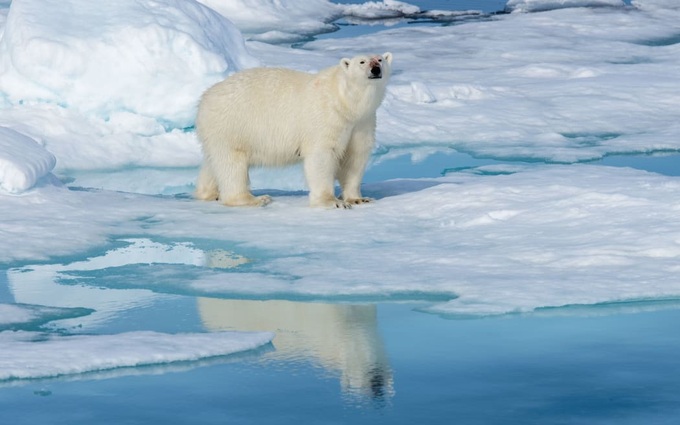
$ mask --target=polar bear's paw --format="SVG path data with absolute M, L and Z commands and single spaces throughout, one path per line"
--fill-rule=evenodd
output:
M 206 201 L 214 201 L 218 200 L 219 196 L 219 194 L 217 190 L 216 189 L 212 190 L 211 189 L 199 188 L 194 193 L 195 200 L 196 199 Z
M 249 194 L 244 196 L 230 198 L 221 200 L 221 203 L 227 206 L 235 206 L 258 207 L 263 207 L 271 203 L 272 199 L 270 195 L 254 196 Z
M 332 198 L 325 198 L 321 200 L 314 200 L 309 203 L 313 207 L 325 208 L 330 209 L 351 209 L 352 205 L 345 201 L 334 197 Z
M 272 203 L 272 197 L 268 195 L 262 195 L 260 196 L 254 197 L 257 201 L 255 205 L 253 206 L 258 206 L 263 207 L 271 203 Z
M 335 202 L 328 205 L 329 208 L 344 209 L 351 209 L 352 205 L 349 203 L 343 200 L 339 199 L 335 199 Z
M 372 198 L 365 197 L 362 197 L 358 198 L 348 198 L 344 200 L 347 203 L 351 205 L 359 205 L 373 202 L 375 200 Z

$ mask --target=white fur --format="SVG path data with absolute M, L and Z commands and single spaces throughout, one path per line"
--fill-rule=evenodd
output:
M 248 174 L 249 166 L 281 166 L 303 161 L 305 174 L 310 191 L 310 206 L 343 207 L 371 201 L 361 195 L 360 187 L 365 168 L 375 143 L 376 111 L 384 97 L 386 84 L 389 78 L 392 54 L 360 56 L 349 59 L 343 58 L 338 65 L 323 70 L 316 75 L 281 68 L 256 68 L 237 73 L 207 90 L 202 96 L 196 121 L 196 130 L 203 147 L 204 161 L 199 175 L 195 197 L 204 200 L 217 200 L 229 206 L 265 205 L 272 200 L 267 196 L 254 197 L 250 191 Z M 335 198 L 334 187 L 336 178 L 342 187 L 342 200 Z M 383 78 L 372 78 L 371 67 L 380 66 Z

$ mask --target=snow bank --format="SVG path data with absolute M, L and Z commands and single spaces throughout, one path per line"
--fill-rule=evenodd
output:
M 269 343 L 274 336 L 270 333 L 248 333 L 226 332 L 199 334 L 179 334 L 173 335 L 154 332 L 132 332 L 113 335 L 89 335 L 63 336 L 26 332 L 6 332 L 0 332 L 0 380 L 49 378 L 58 376 L 108 370 L 119 368 L 133 367 L 199 360 L 211 357 L 222 356 L 253 349 Z
M 50 174 L 56 163 L 55 157 L 31 138 L 6 127 L 0 127 L 0 189 L 12 193 L 18 193 L 31 188 L 42 178 Z
M 420 8 L 416 6 L 403 2 L 394 0 L 386 0 L 381 2 L 372 1 L 361 4 L 352 4 L 344 5 L 344 15 L 364 19 L 385 19 L 420 14 Z
M 303 2 L 292 0 L 198 0 L 229 19 L 250 39 L 272 42 L 291 42 L 300 40 L 307 36 L 333 31 L 337 28 L 329 23 L 342 15 L 342 7 L 325 0 L 307 0 Z
M 61 170 L 117 170 L 138 167 L 196 167 L 201 161 L 200 147 L 194 133 L 178 129 L 166 130 L 163 125 L 153 118 L 126 111 L 114 111 L 106 118 L 82 114 L 75 109 L 44 103 L 32 105 L 16 105 L 0 110 L 0 126 L 5 125 L 40 141 L 58 160 L 54 171 L 58 176 Z
M 303 2 L 294 0 L 238 0 L 234 1 L 218 0 L 197 0 L 224 15 L 239 28 L 249 40 L 263 41 L 270 43 L 290 43 L 304 41 L 315 35 L 334 31 L 339 28 L 331 22 L 343 17 L 366 20 L 388 19 L 419 16 L 435 18 L 452 17 L 458 14 L 440 11 L 434 14 L 421 14 L 420 8 L 405 2 L 395 0 L 373 1 L 356 4 L 336 4 L 326 0 L 311 0 Z
M 513 12 L 538 12 L 564 8 L 579 7 L 622 7 L 626 4 L 621 0 L 509 0 L 506 5 L 506 10 Z
M 228 73 L 257 63 L 246 51 L 239 31 L 220 15 L 192 0 L 123 0 L 112 3 L 93 3 L 85 0 L 70 0 L 48 3 L 38 0 L 13 0 L 0 42 L 0 89 L 12 104 L 49 102 L 82 112 L 108 118 L 115 112 L 126 111 L 154 118 L 171 127 L 186 127 L 192 125 L 197 101 L 203 90 Z

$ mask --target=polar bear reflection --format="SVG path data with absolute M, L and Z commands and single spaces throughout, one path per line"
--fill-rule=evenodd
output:
M 302 359 L 315 362 L 327 369 L 340 373 L 343 392 L 351 396 L 383 401 L 389 398 L 393 393 L 392 375 L 382 341 L 377 328 L 377 310 L 375 305 L 352 305 L 283 301 L 278 300 L 262 301 L 224 300 L 205 298 L 199 298 L 198 305 L 202 321 L 208 330 L 240 330 L 244 331 L 267 330 L 277 332 L 274 341 L 275 351 L 267 355 L 278 360 L 293 360 Z

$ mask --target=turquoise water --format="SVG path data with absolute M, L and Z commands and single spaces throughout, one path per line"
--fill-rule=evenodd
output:
M 202 362 L 113 372 L 58 379 L 0 384 L 0 407 L 7 424 L 288 424 L 311 423 L 336 424 L 451 424 L 672 424 L 680 415 L 680 363 L 676 360 L 680 344 L 677 326 L 680 311 L 675 304 L 647 304 L 581 309 L 576 316 L 567 310 L 542 311 L 536 314 L 472 320 L 450 320 L 416 311 L 421 304 L 401 303 L 345 305 L 298 303 L 300 311 L 340 310 L 354 315 L 336 315 L 338 322 L 325 324 L 328 329 L 347 329 L 331 335 L 333 350 L 326 350 L 312 336 L 315 331 L 280 317 L 282 341 L 256 352 Z M 135 311 L 118 321 L 128 327 L 156 325 L 167 330 L 229 326 L 228 319 L 211 317 L 195 298 L 178 298 Z M 341 362 L 335 354 L 349 347 L 373 353 L 369 362 Z M 212 300 L 216 307 L 235 307 L 234 302 L 253 309 L 253 315 L 264 310 L 277 311 L 275 300 L 254 307 L 251 301 Z M 292 339 L 296 346 L 288 346 L 287 338 Z
M 365 182 L 369 183 L 399 178 L 434 178 L 458 172 L 474 172 L 479 167 L 502 164 L 529 165 L 540 163 L 533 159 L 525 159 L 509 160 L 484 157 L 478 157 L 451 149 L 442 149 L 421 158 L 414 159 L 411 153 L 405 150 L 404 153 L 394 152 L 389 157 L 385 154 L 376 156 L 366 173 Z M 680 176 L 680 153 L 674 152 L 658 152 L 650 154 L 632 154 L 610 155 L 598 160 L 585 162 L 591 164 L 615 167 L 626 167 L 671 176 Z

